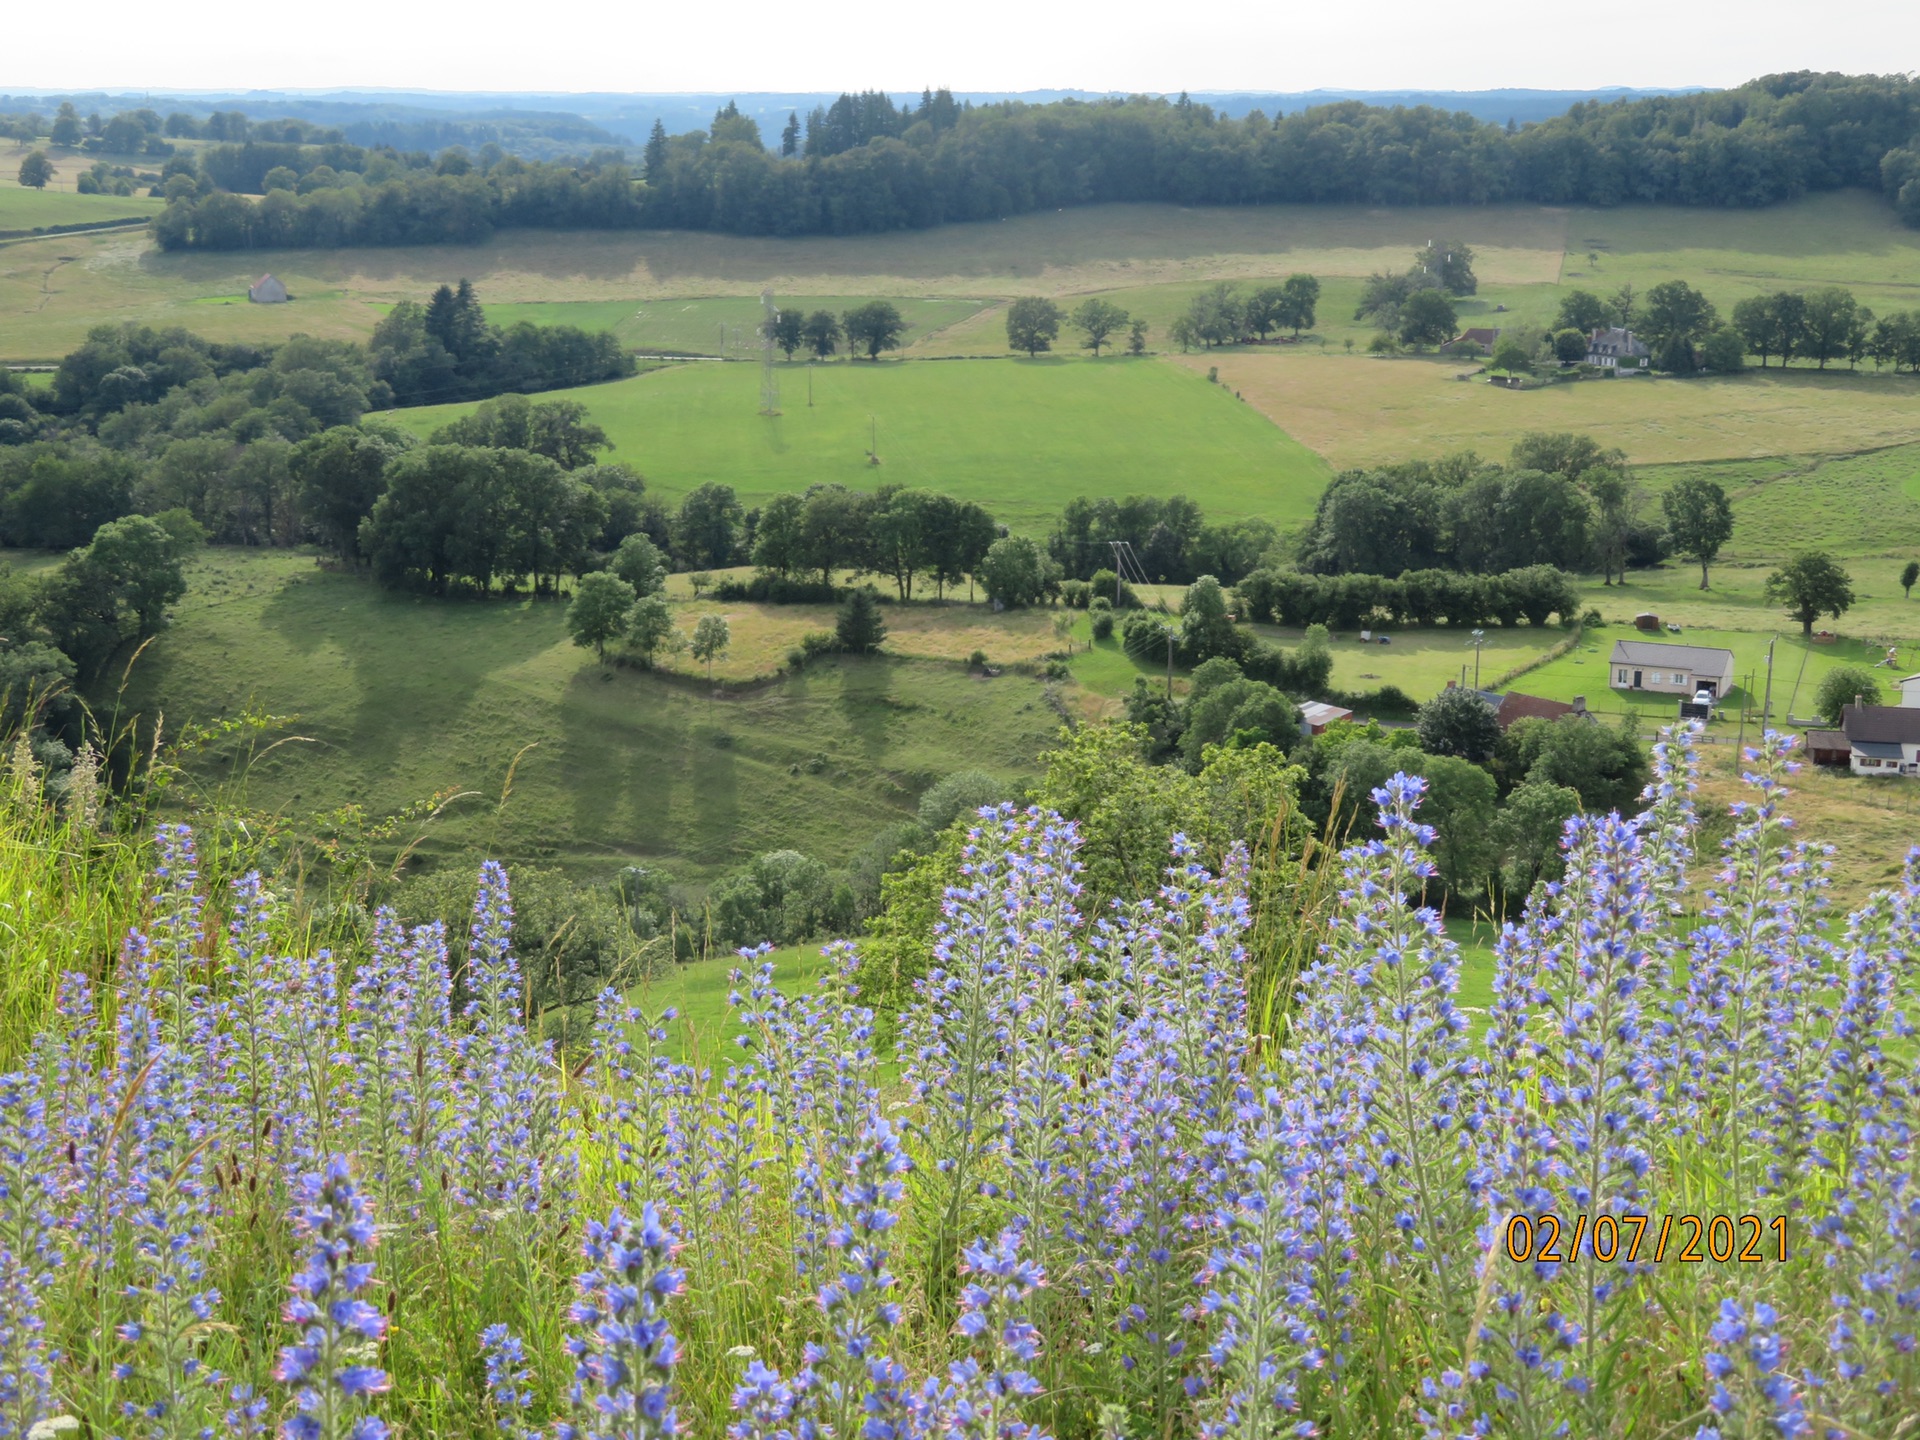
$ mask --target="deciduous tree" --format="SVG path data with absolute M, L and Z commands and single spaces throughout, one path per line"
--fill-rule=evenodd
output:
M 657 593 L 641 597 L 634 605 L 627 619 L 627 637 L 630 644 L 641 654 L 644 663 L 649 669 L 653 666 L 656 652 L 686 643 L 674 628 L 671 609 L 664 595 Z
M 1443 689 L 1419 709 L 1417 725 L 1420 748 L 1430 754 L 1459 757 L 1475 763 L 1492 759 L 1501 736 L 1493 707 L 1476 691 L 1456 686 Z
M 1562 298 L 1552 327 L 1557 331 L 1570 329 L 1580 332 L 1584 338 L 1593 331 L 1613 323 L 1614 312 L 1608 302 L 1592 292 L 1576 289 Z
M 1802 624 L 1803 636 L 1810 636 L 1814 622 L 1824 613 L 1837 619 L 1852 606 L 1854 598 L 1849 574 L 1832 556 L 1820 551 L 1808 551 L 1799 554 L 1767 578 L 1765 590 L 1767 598 L 1784 604 L 1789 614 Z
M 1071 316 L 1071 323 L 1083 333 L 1082 348 L 1092 349 L 1097 359 L 1102 346 L 1114 332 L 1129 323 L 1129 312 L 1098 296 L 1087 299 L 1074 309 Z
M 1029 296 L 1014 300 L 1008 307 L 1005 322 L 1009 349 L 1024 350 L 1030 357 L 1051 349 L 1053 340 L 1057 338 L 1062 318 L 1061 308 L 1049 299 Z
M 775 343 L 784 353 L 790 362 L 795 353 L 805 342 L 805 318 L 798 309 L 782 308 L 777 311 L 773 326 L 773 338 Z
M 1282 286 L 1282 304 L 1278 314 L 1279 323 L 1290 328 L 1296 339 L 1303 330 L 1312 330 L 1316 320 L 1317 305 L 1321 290 L 1320 281 L 1310 274 L 1297 273 L 1288 277 Z
M 803 324 L 803 340 L 816 358 L 825 359 L 835 354 L 843 334 L 840 322 L 832 313 L 825 310 L 816 310 L 807 316 Z
M 628 584 L 637 598 L 656 593 L 664 587 L 667 567 L 665 559 L 649 537 L 639 532 L 625 537 L 609 562 L 608 570 Z
M 54 167 L 44 151 L 35 148 L 22 160 L 18 172 L 18 183 L 26 188 L 43 189 L 54 177 Z
M 604 665 L 606 643 L 625 634 L 636 597 L 634 587 L 617 575 L 607 572 L 598 572 L 584 576 L 577 585 L 565 616 L 568 633 L 576 646 L 593 648 L 599 661 Z
M 1686 477 L 1675 483 L 1661 499 L 1674 549 L 1701 565 L 1701 589 L 1709 588 L 1709 565 L 1732 534 L 1734 518 L 1724 490 L 1715 482 L 1700 477 Z
M 1871 670 L 1859 665 L 1838 666 L 1823 677 L 1816 691 L 1815 711 L 1831 725 L 1840 725 L 1845 707 L 1878 704 L 1882 697 L 1880 682 Z
M 895 306 L 888 301 L 874 300 L 847 312 L 842 317 L 843 327 L 850 347 L 856 351 L 864 351 L 870 360 L 875 361 L 881 352 L 898 348 L 906 323 Z
M 1717 310 L 1704 295 L 1685 281 L 1672 280 L 1653 287 L 1647 294 L 1640 332 L 1655 354 L 1657 364 L 1669 369 L 1691 368 L 1693 348 L 1718 324 Z M 1688 363 L 1684 367 L 1675 363 L 1684 350 Z
M 1036 542 L 1026 536 L 1010 536 L 993 541 L 980 563 L 978 572 L 981 583 L 990 599 L 1007 608 L 1018 608 L 1036 603 L 1044 597 L 1057 577 L 1057 568 Z
M 673 526 L 674 547 L 679 557 L 688 568 L 723 568 L 733 564 L 744 512 L 731 486 L 707 481 L 688 494 L 683 500 Z
M 1399 309 L 1398 337 L 1401 343 L 1414 346 L 1439 345 L 1450 339 L 1457 329 L 1456 311 L 1448 295 L 1438 288 L 1428 288 L 1412 293 Z
M 730 626 L 726 618 L 718 615 L 701 616 L 695 627 L 691 642 L 690 650 L 695 659 L 706 664 L 710 684 L 715 659 L 724 654 L 730 645 Z

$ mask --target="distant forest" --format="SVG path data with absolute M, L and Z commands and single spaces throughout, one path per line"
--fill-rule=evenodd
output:
M 728 105 L 708 131 L 669 137 L 657 126 L 637 175 L 615 151 L 576 163 L 525 162 L 490 146 L 476 158 L 455 150 L 430 159 L 347 145 L 247 144 L 209 153 L 196 175 L 176 156 L 155 234 L 167 248 L 377 245 L 481 240 L 498 227 L 671 228 L 773 236 L 869 233 L 990 219 L 1055 207 L 1121 201 L 1222 205 L 1287 202 L 1428 205 L 1519 201 L 1607 206 L 1630 202 L 1750 208 L 1840 187 L 1879 188 L 1904 221 L 1920 227 L 1920 79 L 1806 73 L 1766 77 L 1735 90 L 1577 105 L 1563 116 L 1526 126 L 1488 124 L 1463 113 L 1340 102 L 1282 117 L 1226 120 L 1188 99 L 962 106 L 943 90 L 902 108 L 880 93 L 851 96 L 789 123 L 775 148 L 765 145 L 756 121 Z M 259 205 L 221 192 L 266 191 Z

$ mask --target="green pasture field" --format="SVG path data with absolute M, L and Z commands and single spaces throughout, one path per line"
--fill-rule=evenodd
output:
M 58 565 L 63 557 L 60 553 L 37 550 L 0 549 L 0 567 L 7 567 L 19 574 L 34 574 L 51 569 Z
M 763 312 L 757 295 L 624 301 L 541 302 L 486 305 L 489 320 L 504 327 L 524 320 L 536 324 L 566 324 L 613 333 L 624 345 L 635 351 L 754 358 L 759 354 L 758 330 Z M 776 306 L 810 312 L 823 308 L 838 315 L 873 298 L 891 299 L 907 323 L 905 339 L 912 348 L 979 311 L 985 302 L 960 298 L 775 295 Z
M 163 201 L 142 195 L 127 197 L 32 190 L 13 184 L 0 184 L 0 233 L 60 225 L 87 224 L 123 219 L 141 221 L 163 208 Z
M 1612 689 L 1609 656 L 1617 640 L 1629 639 L 1726 648 L 1735 654 L 1736 687 L 1725 698 L 1723 716 L 1713 723 L 1714 733 L 1734 731 L 1742 705 L 1757 714 L 1765 697 L 1768 642 L 1774 643 L 1771 721 L 1780 729 L 1794 719 L 1813 718 L 1813 701 L 1820 679 L 1839 665 L 1872 665 L 1884 656 L 1884 649 L 1845 635 L 1830 643 L 1804 641 L 1794 626 L 1792 633 L 1684 627 L 1681 634 L 1642 634 L 1629 627 L 1612 625 L 1587 631 L 1572 651 L 1513 681 L 1513 689 L 1565 702 L 1584 695 L 1590 710 L 1604 716 L 1635 714 L 1648 729 L 1677 721 L 1677 696 Z M 1897 703 L 1897 693 L 1888 685 L 1882 703 Z M 1911 673 L 1911 668 L 1876 672 L 1890 676 Z
M 1429 628 L 1387 629 L 1391 644 L 1361 643 L 1357 631 L 1336 632 L 1331 640 L 1334 657 L 1333 686 L 1342 690 L 1362 692 L 1393 684 L 1417 701 L 1426 699 L 1452 682 L 1475 678 L 1475 653 L 1470 643 L 1470 630 L 1442 626 Z M 1537 660 L 1566 638 L 1566 632 L 1551 626 L 1537 629 L 1525 625 L 1512 628 L 1487 628 L 1479 658 L 1479 678 L 1489 687 L 1497 677 Z M 1287 647 L 1297 643 L 1302 632 L 1259 624 L 1251 628 Z
M 738 956 L 722 955 L 683 963 L 633 989 L 628 998 L 656 1020 L 670 1007 L 679 1013 L 667 1026 L 667 1049 L 678 1058 L 703 1064 L 723 1062 L 736 1029 L 728 997 L 735 987 L 730 976 L 736 968 L 747 968 Z M 776 987 L 791 997 L 808 990 L 831 968 L 820 943 L 777 948 L 757 963 L 774 963 Z
M 284 720 L 246 752 L 220 747 L 194 759 L 195 782 L 265 813 L 310 817 L 358 803 L 377 816 L 435 796 L 452 797 L 438 820 L 419 824 L 424 861 L 480 852 L 562 866 L 588 877 L 636 860 L 656 863 L 696 882 L 766 850 L 792 846 L 837 864 L 911 809 L 926 786 L 954 769 L 979 768 L 1011 778 L 1030 773 L 1062 723 L 1037 681 L 1012 672 L 982 680 L 950 660 L 821 660 L 798 676 L 713 691 L 692 679 L 602 667 L 565 638 L 561 603 L 527 599 L 462 602 L 393 595 L 362 579 L 319 569 L 310 555 L 210 550 L 192 563 L 189 591 L 169 628 L 140 656 L 125 700 L 95 695 L 103 720 L 164 711 L 167 734 L 254 708 Z
M 1639 472 L 1642 482 L 1656 495 L 1683 476 L 1698 475 L 1715 480 L 1729 493 L 1737 525 L 1724 553 L 1729 560 L 1785 555 L 1801 549 L 1822 547 L 1848 555 L 1899 557 L 1891 566 L 1856 565 L 1867 592 L 1883 591 L 1904 558 L 1920 558 L 1920 443 L 1852 455 L 1771 458 L 1767 460 L 1650 467 Z
M 809 375 L 804 365 L 780 366 L 782 415 L 758 417 L 759 370 L 750 364 L 693 364 L 555 395 L 579 399 L 617 445 L 612 457 L 637 467 L 661 495 L 674 499 L 708 480 L 723 479 L 749 504 L 825 481 L 865 488 L 884 483 L 931 487 L 981 502 L 1002 522 L 1040 531 L 1073 495 L 1186 494 L 1213 517 L 1261 515 L 1285 527 L 1306 520 L 1330 472 L 1324 462 L 1228 393 L 1174 367 L 1147 360 L 1008 359 L 995 361 L 851 363 L 818 367 L 811 377 L 814 405 L 807 406 Z M 391 412 L 393 422 L 423 437 L 471 404 Z M 877 434 L 878 466 L 867 463 L 869 437 Z
M 1699 568 L 1681 560 L 1648 570 L 1629 570 L 1625 582 L 1605 587 L 1593 576 L 1583 581 L 1583 604 L 1599 610 L 1608 625 L 1629 625 L 1636 613 L 1649 612 L 1683 626 L 1798 636 L 1800 625 L 1764 595 L 1765 580 L 1778 566 L 1772 559 L 1717 564 L 1711 568 L 1711 590 L 1698 589 Z M 1838 622 L 1825 617 L 1818 626 L 1857 638 L 1884 653 L 1885 646 L 1920 647 L 1920 586 L 1913 601 L 1905 598 L 1897 582 L 1904 556 L 1853 556 L 1841 558 L 1851 578 L 1854 604 Z M 1920 670 L 1918 654 L 1909 670 Z M 1920 559 L 1920 546 L 1909 554 Z

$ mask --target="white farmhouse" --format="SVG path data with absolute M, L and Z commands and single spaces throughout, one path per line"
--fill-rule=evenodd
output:
M 1698 690 L 1707 690 L 1718 701 L 1734 687 L 1734 654 L 1728 649 L 1622 639 L 1615 643 L 1610 660 L 1611 688 L 1676 695 L 1690 699 Z
M 1899 706 L 1849 706 L 1843 711 L 1840 729 L 1849 745 L 1849 769 L 1856 774 L 1875 777 L 1920 775 L 1920 705 L 1903 703 Z

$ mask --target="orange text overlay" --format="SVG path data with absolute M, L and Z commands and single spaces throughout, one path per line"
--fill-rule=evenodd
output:
M 1562 1263 L 1589 1258 L 1602 1263 L 1783 1262 L 1789 1257 L 1786 1217 L 1674 1214 L 1655 1217 L 1635 1214 L 1568 1217 L 1547 1213 L 1532 1216 L 1515 1214 L 1506 1224 L 1504 1241 L 1507 1258 L 1516 1263 Z

